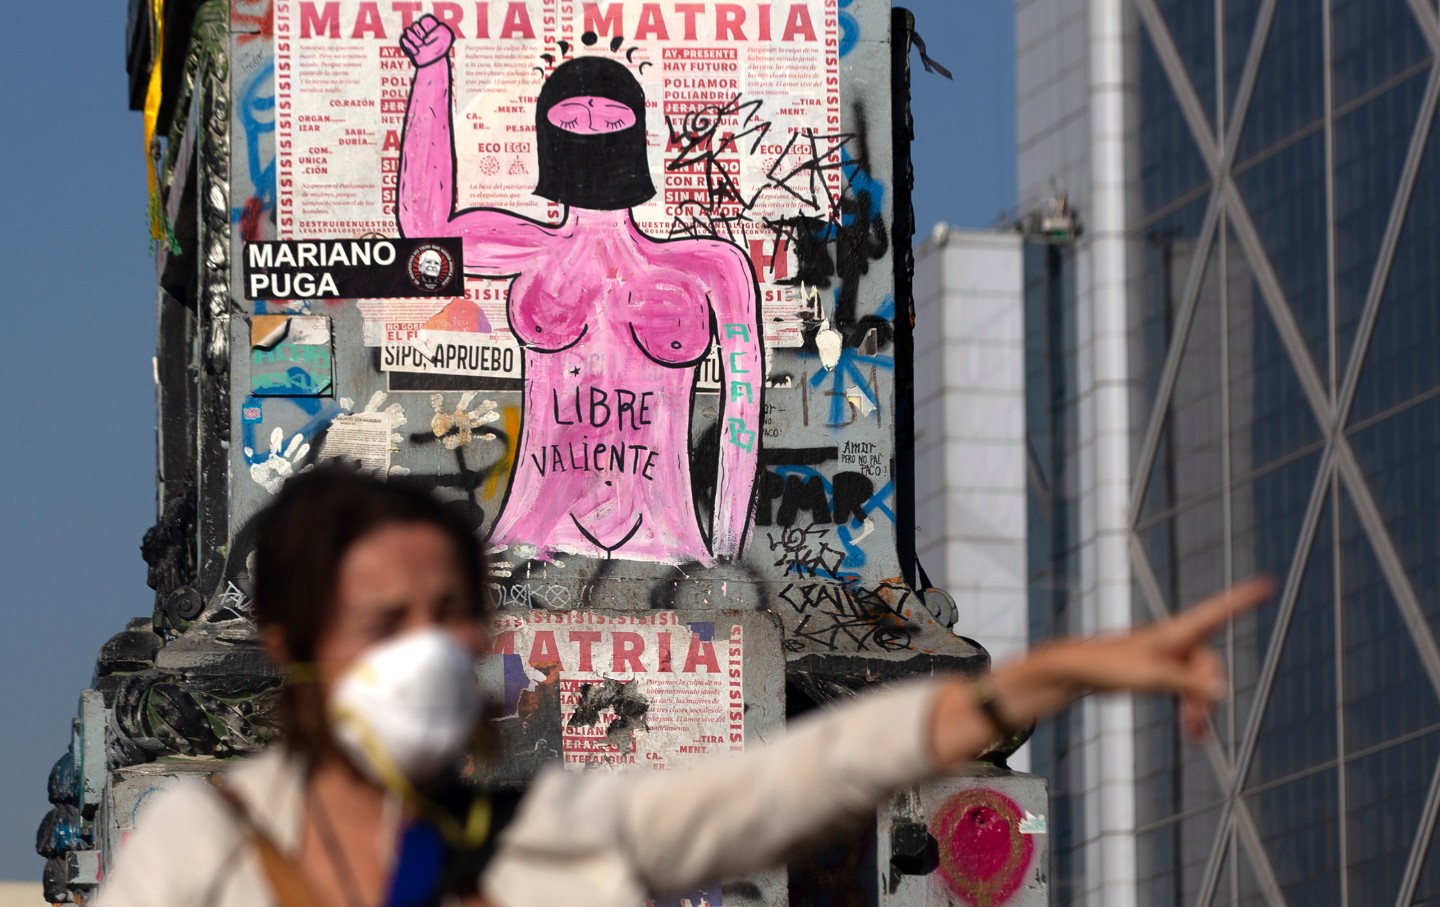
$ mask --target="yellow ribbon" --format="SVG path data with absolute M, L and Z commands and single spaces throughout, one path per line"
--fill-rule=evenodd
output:
M 414 812 L 430 822 L 452 846 L 459 848 L 474 848 L 482 844 L 489 835 L 491 818 L 491 803 L 488 796 L 478 796 L 473 800 L 463 827 L 447 812 L 417 791 L 391 759 L 383 744 L 368 723 L 352 710 L 341 707 L 331 709 L 332 719 L 337 723 L 347 723 L 358 735 L 358 741 L 383 787 L 401 798 Z
M 178 246 L 169 225 L 159 188 L 158 164 L 152 152 L 162 95 L 163 52 L 164 36 L 164 0 L 151 0 L 153 47 L 153 60 L 144 105 L 144 134 L 149 214 L 150 246 L 152 253 L 158 243 L 166 243 L 173 252 L 179 252 Z

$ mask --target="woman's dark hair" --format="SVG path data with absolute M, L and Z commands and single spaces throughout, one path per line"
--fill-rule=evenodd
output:
M 293 662 L 313 662 L 317 643 L 334 611 L 339 566 L 348 551 L 359 540 L 381 528 L 397 524 L 425 524 L 439 529 L 453 544 L 465 582 L 465 590 L 478 619 L 489 614 L 484 561 L 479 539 L 461 516 L 430 495 L 364 476 L 349 466 L 331 462 L 290 478 L 257 519 L 252 577 L 255 620 L 262 630 L 277 629 Z M 332 745 L 317 683 L 287 683 L 282 694 L 278 717 L 290 747 L 313 756 Z

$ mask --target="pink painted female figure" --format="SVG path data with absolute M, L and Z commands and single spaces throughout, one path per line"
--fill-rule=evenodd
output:
M 454 33 L 428 14 L 406 30 L 400 42 L 416 68 L 406 114 L 398 188 L 398 218 L 402 234 L 415 237 L 462 236 L 467 275 L 511 278 L 508 323 L 523 350 L 525 388 L 522 425 L 509 490 L 490 537 L 492 544 L 535 544 L 542 558 L 554 551 L 672 562 L 735 558 L 743 548 L 758 459 L 763 365 L 755 273 L 746 255 L 731 242 L 703 239 L 662 241 L 642 233 L 629 210 L 654 196 L 647 155 L 643 90 L 627 67 L 598 56 L 567 60 L 550 73 L 536 101 L 536 135 L 539 171 L 536 194 L 567 206 L 558 225 L 491 208 L 456 210 L 449 50 Z M 716 471 L 715 498 L 708 546 L 692 501 L 690 427 L 698 367 L 714 345 L 718 343 L 722 368 L 720 459 L 696 468 Z

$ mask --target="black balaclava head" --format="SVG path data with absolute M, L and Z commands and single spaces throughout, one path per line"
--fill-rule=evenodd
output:
M 602 57 L 581 57 L 565 61 L 553 71 L 540 90 L 536 107 L 536 126 L 539 173 L 535 194 L 570 206 L 599 210 L 618 210 L 637 206 L 656 195 L 648 166 L 644 92 L 639 83 L 624 64 Z M 575 134 L 549 122 L 549 109 L 565 99 L 592 95 L 624 104 L 635 113 L 635 123 L 626 129 L 600 134 Z

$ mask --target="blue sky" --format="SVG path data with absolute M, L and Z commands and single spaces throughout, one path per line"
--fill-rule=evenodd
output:
M 8 220 L 0 247 L 0 294 L 6 313 L 0 387 L 7 389 L 8 432 L 0 451 L 0 593 L 5 620 L 0 635 L 0 880 L 38 881 L 43 863 L 33 851 L 35 829 L 46 811 L 45 783 L 51 765 L 66 747 L 79 692 L 88 685 L 96 651 L 133 616 L 150 614 L 153 603 L 138 545 L 154 518 L 154 263 L 147 250 L 141 115 L 128 111 L 124 51 L 127 2 L 109 0 L 57 15 L 54 3 L 13 3 L 6 17 L 12 40 L 0 61 L 6 91 L 0 97 L 7 135 L 0 147 Z M 923 72 L 914 58 L 916 221 L 921 238 L 941 219 L 959 227 L 984 227 L 1014 204 L 1014 141 L 1013 4 L 1007 0 L 910 0 L 931 56 L 954 71 L 954 83 Z

